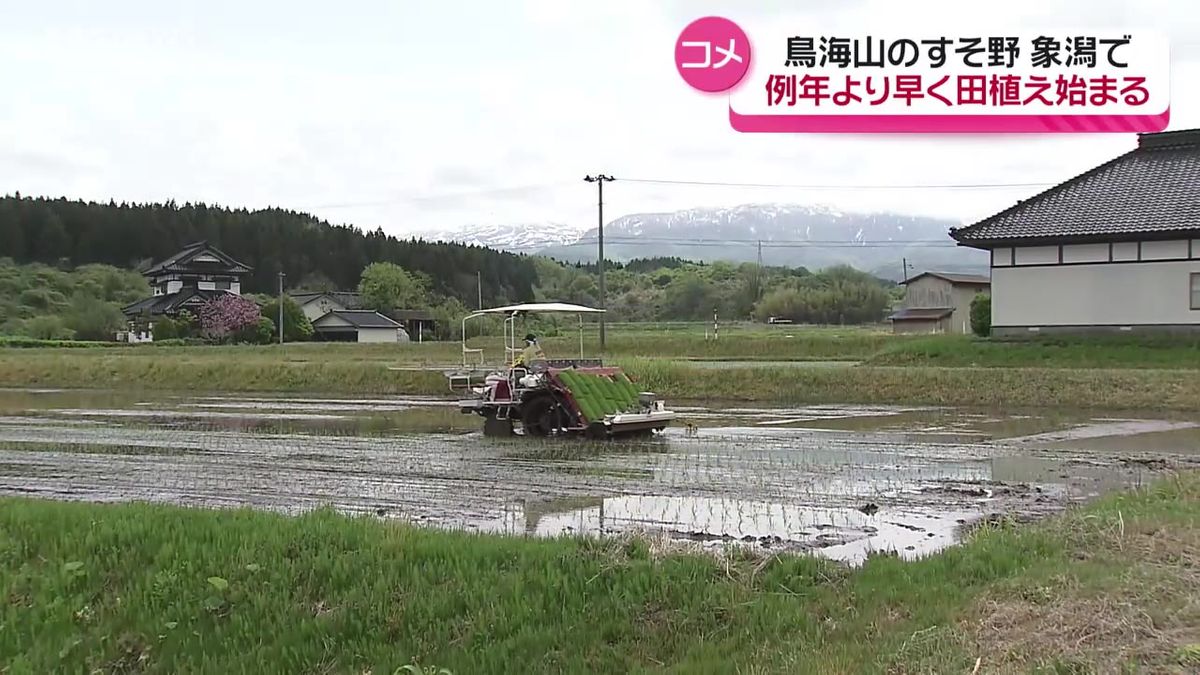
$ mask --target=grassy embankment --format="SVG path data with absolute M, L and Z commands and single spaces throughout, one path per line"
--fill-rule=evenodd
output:
M 937 336 L 894 342 L 879 350 L 866 359 L 866 364 L 885 366 L 985 367 L 1110 368 L 1200 369 L 1200 339 L 1139 337 L 1052 338 L 1046 337 L 1030 340 L 983 340 L 965 336 Z
M 1192 410 L 1200 408 L 1200 344 L 1162 341 L 1139 345 L 1127 339 L 1019 342 L 982 341 L 964 337 L 902 337 L 859 329 L 774 329 L 729 334 L 714 343 L 702 335 L 628 330 L 610 340 L 609 356 L 647 387 L 673 399 L 750 400 L 791 404 L 826 402 L 989 406 L 993 405 Z M 411 368 L 462 362 L 457 342 L 400 345 L 296 344 L 255 347 L 120 347 L 77 349 L 26 348 L 0 349 L 0 386 L 103 387 L 225 391 L 293 391 L 359 394 L 449 394 L 443 374 Z M 688 359 L 796 361 L 786 367 L 774 364 L 734 364 L 719 368 L 688 363 Z M 570 337 L 551 338 L 546 348 L 550 354 L 572 354 L 579 347 Z M 804 366 L 802 361 L 863 361 L 857 366 Z M 495 338 L 477 342 L 499 357 Z
M 661 554 L 652 541 L 534 540 L 452 533 L 319 512 L 296 518 L 251 511 L 222 512 L 136 504 L 99 505 L 11 499 L 0 501 L 0 658 L 10 672 L 393 672 L 412 663 L 446 668 L 455 673 L 498 672 L 971 672 L 979 658 L 984 672 L 1025 672 L 1040 666 L 1055 672 L 1115 671 L 1134 662 L 1153 672 L 1195 672 L 1200 662 L 1200 478 L 1191 474 L 1133 493 L 1110 496 L 1083 509 L 1026 528 L 985 527 L 964 545 L 911 564 L 880 555 L 853 571 L 817 558 Z

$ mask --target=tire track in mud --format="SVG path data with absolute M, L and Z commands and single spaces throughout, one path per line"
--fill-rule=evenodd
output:
M 891 432 L 749 427 L 706 428 L 694 436 L 675 429 L 650 442 L 596 443 L 484 439 L 479 433 L 365 436 L 233 431 L 220 427 L 186 430 L 94 414 L 83 420 L 40 415 L 0 417 L 0 494 L 97 501 L 142 500 L 215 507 L 250 506 L 293 513 L 328 504 L 345 511 L 376 514 L 444 527 L 549 534 L 567 531 L 617 532 L 643 527 L 664 530 L 681 539 L 721 542 L 746 538 L 768 545 L 807 549 L 827 547 L 853 558 L 868 545 L 889 545 L 918 552 L 929 550 L 931 537 L 943 545 L 953 541 L 955 526 L 988 513 L 1015 511 L 1046 513 L 1079 496 L 1064 486 L 1047 485 L 1045 489 L 1017 489 L 1008 481 L 993 481 L 993 460 L 1031 453 L 1030 447 L 980 440 L 949 442 L 936 435 Z

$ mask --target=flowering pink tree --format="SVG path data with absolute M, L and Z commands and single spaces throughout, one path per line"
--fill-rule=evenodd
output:
M 243 329 L 255 325 L 261 317 L 260 307 L 254 302 L 241 296 L 226 294 L 205 303 L 199 309 L 200 325 L 204 336 L 211 339 L 223 340 Z

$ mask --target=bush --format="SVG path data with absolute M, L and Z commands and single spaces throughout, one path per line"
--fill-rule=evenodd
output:
M 991 306 L 990 295 L 986 294 L 980 294 L 973 297 L 970 307 L 970 319 L 972 331 L 977 335 L 981 337 L 988 337 L 991 333 Z
M 244 297 L 227 294 L 218 297 L 203 304 L 200 308 L 200 326 L 203 332 L 203 336 L 218 342 L 223 342 L 231 338 L 235 341 L 241 341 L 238 336 L 248 331 L 253 334 L 261 325 L 261 312 L 259 306 L 253 301 Z
M 193 339 L 198 343 L 204 342 L 199 336 L 200 330 L 198 317 L 187 310 L 181 310 L 174 319 L 178 333 L 177 337 L 184 339 Z
M 260 317 L 257 322 L 251 325 L 244 327 L 233 334 L 232 341 L 238 343 L 263 344 L 268 344 L 272 342 L 275 337 L 275 324 L 268 317 Z
M 178 322 L 167 316 L 163 316 L 154 320 L 153 325 L 153 334 L 155 342 L 160 342 L 168 340 L 175 340 L 180 338 L 180 326 Z
M 106 347 L 117 345 L 123 345 L 123 343 L 69 340 L 61 339 L 41 339 L 17 336 L 0 336 L 0 348 L 44 348 L 48 347 L 63 348 L 83 348 Z
M 82 340 L 91 340 L 112 341 L 117 332 L 125 328 L 127 321 L 120 309 L 116 304 L 85 295 L 78 292 L 73 298 L 64 317 L 66 327 L 72 330 L 76 338 Z
M 74 338 L 75 332 L 66 326 L 60 317 L 51 315 L 35 316 L 24 321 L 21 326 L 21 333 L 27 337 L 44 340 L 69 340 Z
M 293 299 L 285 296 L 283 304 L 283 316 L 284 338 L 287 342 L 305 341 L 310 339 L 314 331 L 310 321 Z M 276 298 L 266 303 L 261 311 L 263 316 L 277 322 L 279 315 L 279 300 Z M 276 331 L 279 324 L 276 323 Z
M 205 339 L 193 337 L 185 338 L 171 338 L 163 340 L 156 339 L 152 342 L 139 344 L 138 347 L 161 347 L 184 346 L 204 346 L 209 344 Z

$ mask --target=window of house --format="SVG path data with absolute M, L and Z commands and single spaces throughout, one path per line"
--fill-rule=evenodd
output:
M 231 282 L 228 280 L 218 280 L 213 283 L 216 290 L 230 290 L 231 286 Z
M 1190 276 L 1190 308 L 1193 310 L 1200 310 L 1200 273 L 1192 273 Z

